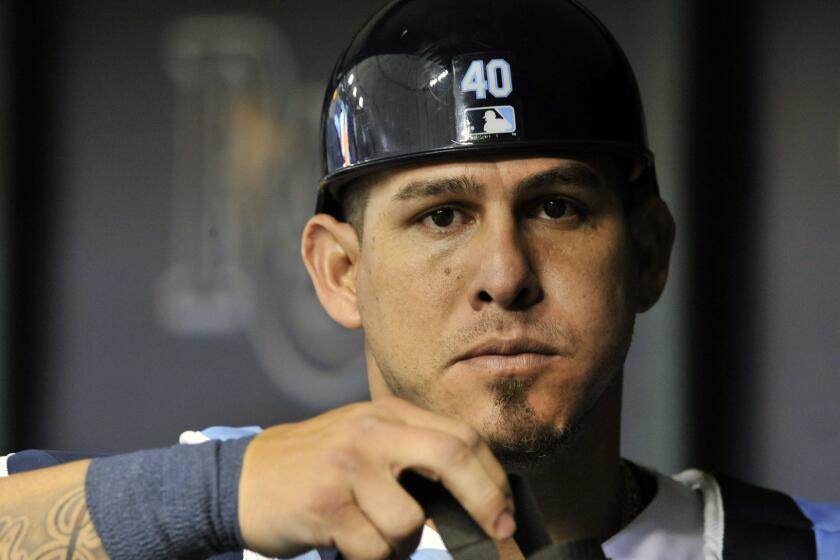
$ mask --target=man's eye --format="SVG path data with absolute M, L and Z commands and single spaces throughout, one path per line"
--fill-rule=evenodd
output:
M 455 209 L 451 208 L 439 208 L 434 210 L 425 216 L 423 221 L 429 225 L 437 228 L 445 228 L 450 226 L 455 220 Z
M 546 217 L 550 219 L 558 219 L 578 215 L 579 211 L 577 207 L 567 200 L 560 198 L 549 198 L 540 202 L 534 210 L 535 217 Z

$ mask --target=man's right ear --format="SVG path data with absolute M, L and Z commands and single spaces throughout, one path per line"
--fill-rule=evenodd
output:
M 318 299 L 330 317 L 343 326 L 352 329 L 361 327 L 361 321 L 357 303 L 356 290 L 356 274 L 360 251 L 360 243 L 352 224 L 338 221 L 328 214 L 315 214 L 307 223 L 302 234 L 301 255 L 314 286 Z

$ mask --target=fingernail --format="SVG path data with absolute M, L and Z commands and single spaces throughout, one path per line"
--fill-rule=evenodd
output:
M 494 531 L 497 539 L 506 539 L 511 537 L 514 533 L 516 528 L 516 524 L 512 515 L 507 512 L 503 512 L 497 519 L 494 525 Z

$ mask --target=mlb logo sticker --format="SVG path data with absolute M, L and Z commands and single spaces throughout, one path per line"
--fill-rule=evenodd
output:
M 519 101 L 517 83 L 520 78 L 516 72 L 517 64 L 513 53 L 499 51 L 458 54 L 452 58 L 454 113 L 453 141 L 460 144 L 507 143 L 519 141 L 527 126 L 524 110 Z
M 466 109 L 465 114 L 464 126 L 469 136 L 473 137 L 478 135 L 483 136 L 489 134 L 512 134 L 516 132 L 516 120 L 514 107 L 509 105 L 502 106 L 489 106 Z

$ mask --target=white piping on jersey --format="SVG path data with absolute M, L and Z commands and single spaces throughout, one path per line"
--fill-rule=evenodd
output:
M 673 476 L 674 479 L 695 491 L 699 490 L 703 494 L 704 504 L 704 560 L 721 560 L 723 556 L 724 512 L 720 486 L 712 475 L 696 469 L 690 469 Z
M 0 457 L 0 477 L 4 477 L 9 476 L 8 467 L 8 459 L 15 453 L 13 453 Z
M 211 439 L 200 431 L 185 431 L 180 434 L 179 441 L 180 444 L 195 444 L 207 442 Z

